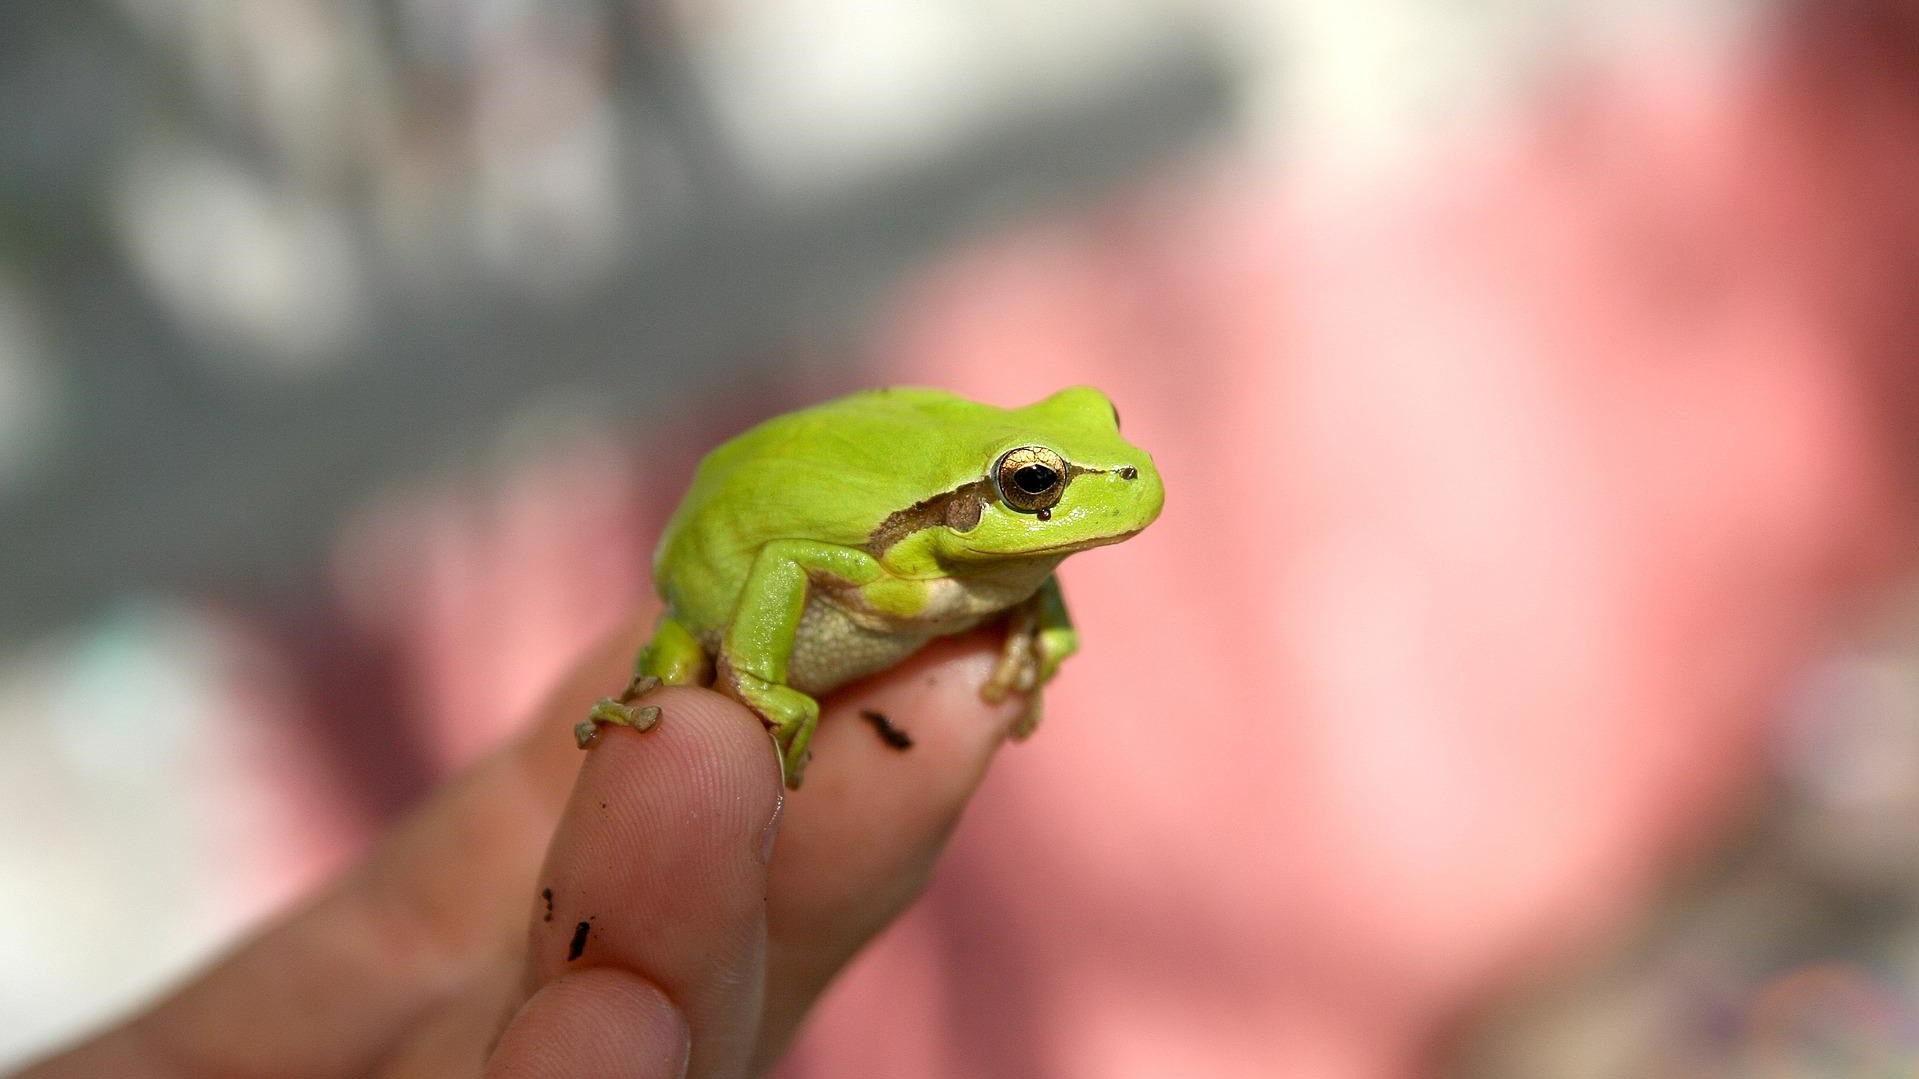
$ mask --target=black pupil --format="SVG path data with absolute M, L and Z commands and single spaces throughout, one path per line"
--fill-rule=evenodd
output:
M 1042 494 L 1051 489 L 1058 481 L 1058 472 L 1042 464 L 1028 464 L 1016 470 L 1013 478 L 1016 485 L 1024 492 L 1030 495 Z

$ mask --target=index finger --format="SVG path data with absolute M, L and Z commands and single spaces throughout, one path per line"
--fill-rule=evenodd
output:
M 665 689 L 647 698 L 664 712 L 658 726 L 643 734 L 611 727 L 583 772 L 541 878 L 552 893 L 552 909 L 535 912 L 528 975 L 542 995 L 577 978 L 580 968 L 624 970 L 683 1009 L 692 1040 L 692 1074 L 738 1074 L 771 1064 L 831 975 L 912 900 L 1021 704 L 986 704 L 978 694 L 999 653 L 998 635 L 988 632 L 936 643 L 904 664 L 828 698 L 806 785 L 780 802 L 779 771 L 773 746 L 756 717 L 732 700 L 700 689 Z M 581 1032 L 587 1011 L 620 1014 L 579 989 L 569 1010 L 521 1016 L 503 1038 L 495 1067 L 600 1051 Z M 633 984 L 608 980 L 599 989 L 634 1001 Z M 660 1059 L 660 1050 L 635 1046 L 632 1060 Z M 644 1010 L 623 1026 L 643 1026 Z
M 526 972 L 535 1005 L 558 984 L 571 996 L 570 1010 L 528 1006 L 507 1028 L 489 1073 L 520 1074 L 536 1061 L 545 1074 L 579 1074 L 584 1070 L 568 1061 L 603 1059 L 604 1048 L 578 1014 L 603 1011 L 615 1025 L 621 1012 L 606 1001 L 619 994 L 651 1016 L 657 1010 L 634 992 L 637 987 L 651 986 L 684 1017 L 692 1075 L 742 1074 L 756 1046 L 765 971 L 767 862 L 782 792 L 776 749 L 757 718 L 736 702 L 707 690 L 673 686 L 647 698 L 664 712 L 659 725 L 646 733 L 611 727 L 587 757 L 540 874 L 542 903 L 532 921 Z M 655 1046 L 634 1043 L 629 1067 L 666 1056 Z M 609 969 L 633 976 L 584 982 L 580 973 Z M 660 1037 L 680 1037 L 673 1024 L 659 1024 Z

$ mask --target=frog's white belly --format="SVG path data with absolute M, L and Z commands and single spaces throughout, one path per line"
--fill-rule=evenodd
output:
M 808 595 L 796 631 L 794 647 L 787 664 L 787 684 L 810 695 L 818 695 L 901 662 L 935 637 L 968 631 L 1000 612 L 994 611 L 930 620 L 886 620 L 864 610 L 848 611 L 844 598 L 817 590 Z M 719 655 L 725 630 L 716 628 L 698 637 L 710 657 Z
M 943 621 L 935 629 L 912 624 L 888 627 L 853 615 L 827 595 L 810 594 L 802 614 L 788 666 L 787 684 L 810 695 L 820 695 L 844 684 L 891 667 L 922 648 L 932 637 L 969 630 L 989 616 L 979 615 L 957 621 Z
M 808 590 L 788 664 L 786 684 L 810 695 L 818 695 L 901 662 L 936 637 L 967 632 L 1032 597 L 1060 559 L 1051 560 L 1008 564 L 993 572 L 925 581 L 925 603 L 917 614 L 907 616 L 891 615 L 868 606 L 858 589 L 836 588 L 816 582 Z M 709 656 L 719 655 L 725 629 L 718 627 L 698 635 Z
M 854 680 L 887 669 L 911 655 L 935 637 L 966 632 L 1028 599 L 1043 584 L 1056 561 L 1004 568 L 995 573 L 927 581 L 924 607 L 914 615 L 902 617 L 869 608 L 858 591 L 816 587 L 809 590 L 788 664 L 788 685 L 815 696 Z

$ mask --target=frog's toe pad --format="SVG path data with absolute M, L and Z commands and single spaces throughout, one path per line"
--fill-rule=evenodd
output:
M 619 703 L 629 704 L 661 687 L 663 681 L 656 676 L 648 675 L 635 675 L 619 699 Z
M 1036 690 L 1029 692 L 1020 712 L 1009 729 L 1010 738 L 1015 742 L 1021 742 L 1031 737 L 1038 727 L 1043 715 L 1043 694 Z
M 658 706 L 633 706 L 611 698 L 602 698 L 594 706 L 588 717 L 574 727 L 575 742 L 583 749 L 589 748 L 598 741 L 600 728 L 607 725 L 625 726 L 642 732 L 650 729 L 659 722 L 662 712 Z

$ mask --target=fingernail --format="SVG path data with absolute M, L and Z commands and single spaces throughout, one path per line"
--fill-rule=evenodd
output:
M 776 773 L 779 777 L 776 783 L 776 800 L 773 812 L 761 831 L 759 857 L 762 865 L 770 863 L 783 814 L 785 790 L 784 760 L 777 740 L 770 729 L 767 732 L 776 760 Z
M 763 827 L 761 832 L 759 856 L 762 864 L 770 863 L 783 814 L 784 802 L 784 785 L 782 784 L 776 796 L 776 802 L 772 815 Z

